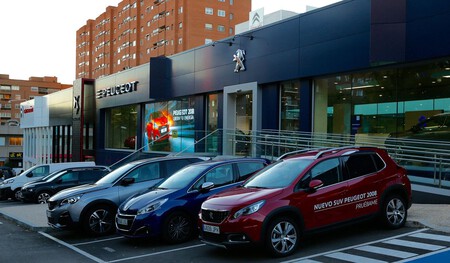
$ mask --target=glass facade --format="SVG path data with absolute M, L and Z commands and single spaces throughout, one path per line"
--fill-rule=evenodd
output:
M 285 82 L 281 83 L 280 88 L 281 107 L 280 112 L 281 117 L 280 129 L 284 130 L 299 131 L 299 123 L 300 101 L 300 96 L 299 89 L 300 85 L 299 81 L 291 81 L 289 82 Z
M 126 106 L 119 107 L 108 109 L 106 111 L 105 140 L 105 148 L 122 149 L 135 149 L 136 138 L 137 128 L 137 105 L 128 105 Z
M 314 89 L 314 132 L 354 135 L 356 140 L 369 136 L 377 136 L 384 138 L 401 134 L 409 130 L 420 121 L 438 114 L 450 112 L 450 63 L 446 60 L 442 60 L 416 65 L 343 75 L 339 75 L 315 80 Z

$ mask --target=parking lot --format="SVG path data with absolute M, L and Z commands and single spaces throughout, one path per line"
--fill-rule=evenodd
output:
M 52 257 L 44 262 L 60 262 L 55 260 L 62 257 L 67 257 L 69 262 L 205 262 L 276 262 L 287 261 L 304 262 L 310 258 L 322 258 L 327 255 L 340 255 L 347 251 L 354 253 L 356 247 L 389 242 L 393 240 L 411 240 L 419 235 L 435 234 L 441 238 L 448 235 L 440 232 L 436 232 L 428 229 L 407 227 L 392 231 L 376 227 L 372 224 L 359 224 L 327 233 L 306 238 L 301 242 L 300 247 L 292 256 L 280 259 L 270 257 L 260 248 L 251 248 L 243 247 L 238 249 L 226 250 L 209 246 L 202 243 L 197 239 L 178 245 L 168 245 L 157 239 L 145 239 L 135 240 L 116 235 L 112 235 L 99 238 L 90 237 L 78 231 L 58 231 L 39 224 L 45 221 L 45 205 L 30 204 L 8 201 L 0 201 L 0 211 L 3 215 L 0 219 L 0 230 L 10 225 L 19 229 L 11 232 L 15 235 L 25 235 L 20 242 L 25 243 L 26 239 L 35 238 L 40 241 L 31 241 L 31 248 L 21 251 L 17 249 L 2 251 L 0 259 L 8 259 L 8 252 L 16 259 L 16 254 L 36 256 L 37 252 L 32 250 L 45 249 L 41 254 L 45 257 Z M 35 225 L 26 227 L 14 225 L 20 222 L 5 215 L 5 211 L 11 215 L 20 211 Z M 430 247 L 439 251 L 446 251 L 450 246 L 450 240 L 439 241 L 421 240 L 427 242 Z M 418 255 L 428 255 L 430 250 L 414 251 Z M 37 231 L 27 231 L 28 227 Z M 8 238 L 3 238 L 3 242 L 8 242 Z M 10 245 L 16 248 L 15 244 Z M 411 249 L 407 250 L 411 254 Z M 36 258 L 36 262 L 41 261 Z

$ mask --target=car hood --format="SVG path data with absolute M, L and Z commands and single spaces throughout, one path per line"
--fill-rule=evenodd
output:
M 49 184 L 47 183 L 49 182 L 45 181 L 37 180 L 39 181 L 35 181 L 24 184 L 24 187 L 23 185 L 22 189 L 38 187 L 41 186 Z
M 212 196 L 203 203 L 202 207 L 225 207 L 247 205 L 251 204 L 260 200 L 265 200 L 273 198 L 275 196 L 280 194 L 284 190 L 281 188 L 270 189 L 252 188 L 246 188 L 240 187 L 238 188 L 234 188 L 217 194 Z
M 162 199 L 169 198 L 173 198 L 174 193 L 180 191 L 177 189 L 157 189 L 145 193 L 143 194 L 136 195 L 130 198 L 121 205 L 119 209 L 123 212 L 135 212 L 157 200 Z
M 109 188 L 113 185 L 111 184 L 103 184 L 99 185 L 95 184 L 84 184 L 86 185 L 82 185 L 66 189 L 59 192 L 55 195 L 50 198 L 51 200 L 52 201 L 61 199 L 66 198 L 70 196 L 76 196 L 74 195 L 84 194 L 104 189 Z

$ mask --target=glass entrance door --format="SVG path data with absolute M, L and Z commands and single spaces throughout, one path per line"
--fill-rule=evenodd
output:
M 249 92 L 242 92 L 236 93 L 236 120 L 235 125 L 236 129 L 235 134 L 235 147 L 234 151 L 236 155 L 243 155 L 245 156 L 250 155 L 251 145 L 252 118 L 253 96 L 251 91 Z

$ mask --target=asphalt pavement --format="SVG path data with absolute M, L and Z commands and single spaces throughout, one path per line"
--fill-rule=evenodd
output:
M 0 204 L 0 215 L 15 222 L 17 224 L 34 231 L 40 231 L 47 232 L 53 230 L 47 223 L 46 211 L 47 205 L 45 204 L 27 204 L 11 201 L 2 201 Z M 410 227 L 415 227 L 419 228 L 424 227 L 430 228 L 439 231 L 450 233 L 450 204 L 423 204 L 413 203 L 412 207 L 408 211 L 408 217 L 406 225 Z M 413 186 L 413 190 L 422 192 L 425 191 L 437 197 L 450 199 L 450 191 L 432 187 L 425 188 L 420 186 Z

